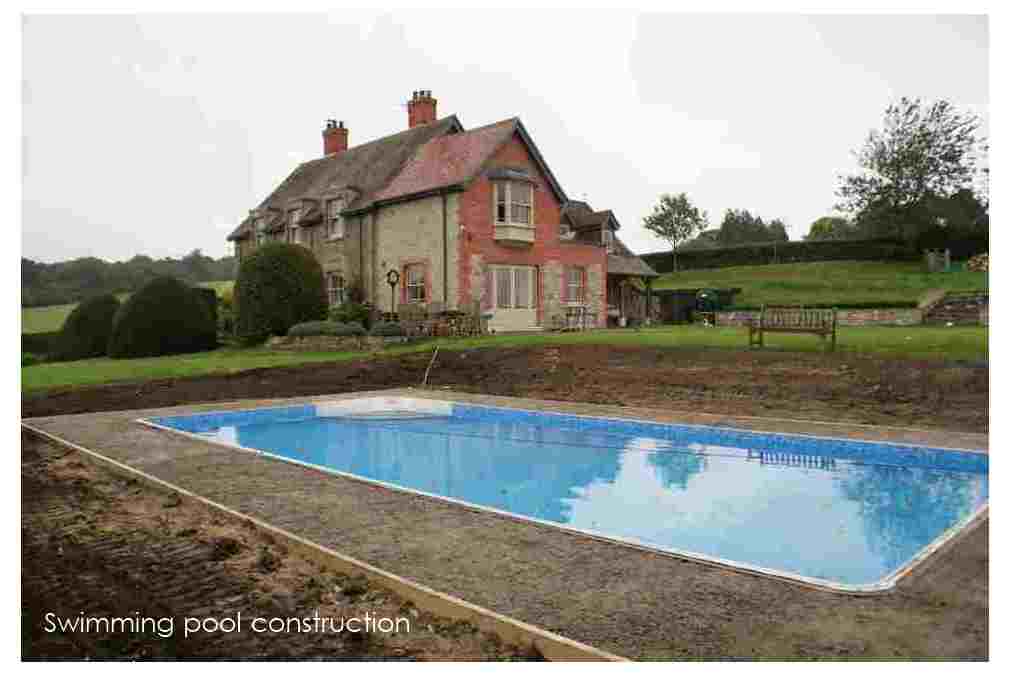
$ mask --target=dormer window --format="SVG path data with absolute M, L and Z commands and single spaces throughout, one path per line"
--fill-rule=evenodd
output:
M 559 228 L 559 238 L 562 240 L 569 240 L 574 237 L 574 233 L 571 228 L 569 224 L 565 223 L 560 223 Z
M 289 211 L 288 215 L 286 233 L 286 241 L 290 243 L 299 243 L 300 241 L 298 230 L 298 222 L 300 214 L 300 209 L 296 208 Z
M 532 186 L 529 182 L 521 181 L 497 181 L 493 184 L 495 188 L 495 223 L 500 224 L 523 225 L 532 225 Z
M 604 235 L 604 239 L 606 250 L 608 254 L 613 254 L 615 250 L 614 241 L 614 233 L 610 230 L 605 230 Z
M 255 241 L 257 246 L 261 245 L 269 239 L 266 232 L 266 224 L 264 218 L 260 217 L 255 220 L 254 229 L 255 227 Z
M 345 226 L 341 213 L 344 207 L 344 200 L 339 198 L 327 201 L 327 238 L 333 240 L 345 238 Z

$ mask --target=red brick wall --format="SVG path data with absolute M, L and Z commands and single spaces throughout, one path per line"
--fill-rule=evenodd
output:
M 515 134 L 511 141 L 498 150 L 485 169 L 504 166 L 526 168 L 537 181 L 533 194 L 534 206 L 535 240 L 532 245 L 508 246 L 497 243 L 494 238 L 493 202 L 494 194 L 492 182 L 483 177 L 476 179 L 459 200 L 458 221 L 464 229 L 459 240 L 458 301 L 461 305 L 468 302 L 478 290 L 472 289 L 472 255 L 481 255 L 483 264 L 505 264 L 542 266 L 537 288 L 538 300 L 538 321 L 543 324 L 545 276 L 547 272 L 543 267 L 550 262 L 566 265 L 587 266 L 596 264 L 601 266 L 600 293 L 606 301 L 606 251 L 603 247 L 559 241 L 560 204 L 546 179 L 538 169 L 519 136 Z M 557 283 L 561 285 L 561 270 Z

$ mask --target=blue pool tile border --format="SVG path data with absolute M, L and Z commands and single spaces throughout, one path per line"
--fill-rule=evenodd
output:
M 193 414 L 153 417 L 146 420 L 156 424 L 191 433 L 206 432 L 220 427 L 302 420 L 317 417 L 316 406 L 312 404 L 229 411 L 221 411 Z
M 471 421 L 537 424 L 583 432 L 596 432 L 652 438 L 678 446 L 697 444 L 729 447 L 781 454 L 793 454 L 807 456 L 825 456 L 871 464 L 892 465 L 981 474 L 989 473 L 989 455 L 984 453 L 904 444 L 832 438 L 809 435 L 749 431 L 738 428 L 670 423 L 571 414 L 452 402 L 452 417 Z M 158 425 L 197 434 L 225 426 L 237 426 L 262 423 L 305 420 L 317 416 L 316 403 L 298 405 L 154 417 L 147 420 Z
M 570 429 L 628 434 L 662 440 L 677 445 L 696 443 L 789 454 L 829 456 L 868 463 L 924 467 L 945 470 L 988 474 L 988 455 L 976 452 L 861 440 L 848 440 L 807 435 L 749 431 L 736 428 L 641 421 L 466 404 L 454 403 L 452 415 L 463 419 L 493 422 L 504 420 L 531 423 L 549 421 L 553 425 Z

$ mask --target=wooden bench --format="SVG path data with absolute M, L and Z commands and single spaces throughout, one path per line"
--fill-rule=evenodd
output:
M 817 335 L 824 341 L 831 338 L 829 351 L 834 351 L 836 346 L 837 313 L 835 308 L 829 309 L 815 309 L 783 307 L 763 307 L 758 318 L 748 321 L 749 337 L 749 347 L 764 347 L 764 332 L 795 333 L 805 333 Z

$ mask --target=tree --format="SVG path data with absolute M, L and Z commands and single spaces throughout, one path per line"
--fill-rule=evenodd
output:
M 102 356 L 106 355 L 116 315 L 121 305 L 118 299 L 112 294 L 105 294 L 86 299 L 76 306 L 64 322 L 56 343 L 56 357 L 62 360 L 76 360 Z
M 985 141 L 976 136 L 982 122 L 976 114 L 958 112 L 950 102 L 943 100 L 928 104 L 920 100 L 904 98 L 886 108 L 883 129 L 871 131 L 862 148 L 855 153 L 861 172 L 842 177 L 836 191 L 840 201 L 836 208 L 854 215 L 854 221 L 869 229 L 874 236 L 899 236 L 913 240 L 924 225 L 921 221 L 925 203 L 932 198 L 947 199 L 963 188 L 970 188 L 978 177 L 977 166 L 978 154 L 985 151 Z
M 808 234 L 803 237 L 807 241 L 833 241 L 855 239 L 859 236 L 859 230 L 846 217 L 826 216 L 815 220 L 811 225 Z
M 766 224 L 760 216 L 752 215 L 747 209 L 741 210 L 727 209 L 720 227 L 717 233 L 717 240 L 720 246 L 731 246 L 751 243 L 789 241 L 785 223 L 779 219 L 774 219 Z
M 212 313 L 198 291 L 173 277 L 159 277 L 151 281 L 131 296 L 120 308 L 115 316 L 109 341 L 108 356 L 116 358 L 150 357 L 212 350 L 216 345 L 217 330 Z
M 328 307 L 322 267 L 311 251 L 300 245 L 277 242 L 271 242 L 260 247 L 242 260 L 234 288 L 234 301 L 237 313 L 235 326 L 237 335 L 247 343 L 260 342 L 272 335 L 283 336 L 294 325 L 304 322 L 326 320 Z
M 693 205 L 687 195 L 683 192 L 677 195 L 663 194 L 651 214 L 643 220 L 644 227 L 667 242 L 671 246 L 673 261 L 673 271 L 677 271 L 677 253 L 678 247 L 708 226 L 707 214 Z

